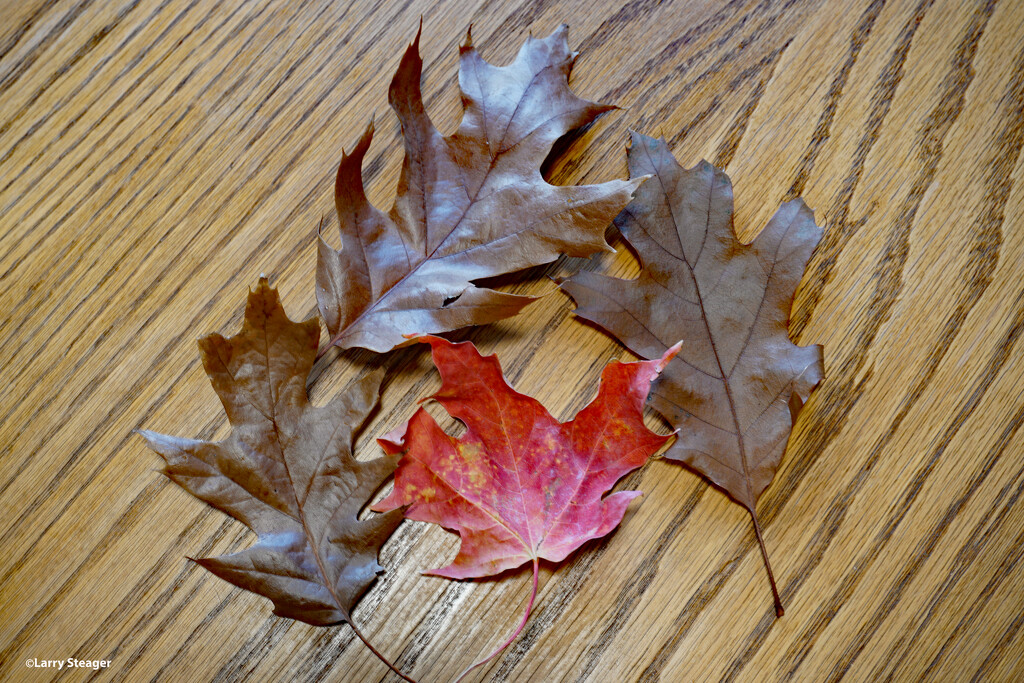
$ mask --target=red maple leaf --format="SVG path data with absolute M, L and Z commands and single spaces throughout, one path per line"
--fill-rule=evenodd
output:
M 454 344 L 438 337 L 423 337 L 418 340 L 429 344 L 443 384 L 432 398 L 467 427 L 460 438 L 450 437 L 423 408 L 419 408 L 404 428 L 377 440 L 388 454 L 404 454 L 395 475 L 395 490 L 372 509 L 386 512 L 406 505 L 406 518 L 436 523 L 461 535 L 458 557 L 448 566 L 425 573 L 456 579 L 490 576 L 532 561 L 533 591 L 520 626 L 502 646 L 471 669 L 493 658 L 517 636 L 527 621 L 536 594 L 539 559 L 559 562 L 587 541 L 604 536 L 620 523 L 629 502 L 641 492 L 623 491 L 604 496 L 623 475 L 639 467 L 672 436 L 654 433 L 643 424 L 642 411 L 651 383 L 680 347 L 672 347 L 658 360 L 610 364 L 604 369 L 597 397 L 569 422 L 559 423 L 536 399 L 516 392 L 506 383 L 496 356 L 482 357 L 471 342 Z

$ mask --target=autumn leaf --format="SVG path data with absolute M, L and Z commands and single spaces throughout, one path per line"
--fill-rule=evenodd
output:
M 419 408 L 403 429 L 378 440 L 388 454 L 402 454 L 392 493 L 372 508 L 381 512 L 407 506 L 406 518 L 436 523 L 461 535 L 461 545 L 456 558 L 449 566 L 426 573 L 456 579 L 489 576 L 531 562 L 533 567 L 533 591 L 521 624 L 504 644 L 470 669 L 490 660 L 515 639 L 527 621 L 536 594 L 539 559 L 560 562 L 587 541 L 607 535 L 621 520 L 629 502 L 641 492 L 623 491 L 604 496 L 623 475 L 639 467 L 672 436 L 653 433 L 643 423 L 642 410 L 651 382 L 679 348 L 669 348 L 659 360 L 610 364 L 604 369 L 598 396 L 571 421 L 560 424 L 536 399 L 516 392 L 506 383 L 496 356 L 482 357 L 470 342 L 454 344 L 438 337 L 418 338 L 429 345 L 443 385 L 432 397 L 467 428 L 460 438 L 449 437 L 423 408 Z
M 223 405 L 232 428 L 229 438 L 215 443 L 141 431 L 149 446 L 166 460 L 165 475 L 194 496 L 238 519 L 259 535 L 256 545 L 235 554 L 198 559 L 197 563 L 228 582 L 272 600 L 277 615 L 321 626 L 347 622 L 368 647 L 403 678 L 366 640 L 352 622 L 351 609 L 382 570 L 376 559 L 380 548 L 402 520 L 398 511 L 360 521 L 357 515 L 397 465 L 398 457 L 388 456 L 364 463 L 353 459 L 353 437 L 376 404 L 382 372 L 370 374 L 320 408 L 309 403 L 305 384 L 317 352 L 320 330 L 317 318 L 296 324 L 285 315 L 276 290 L 262 277 L 255 291 L 250 292 L 241 333 L 228 339 L 216 333 L 198 340 L 204 367 Z
M 779 617 L 783 611 L 755 510 L 758 499 L 773 479 L 798 412 L 824 374 L 821 346 L 799 347 L 788 339 L 788 319 L 795 291 L 810 256 L 822 233 L 805 204 L 799 199 L 784 204 L 752 243 L 744 245 L 734 236 L 731 188 L 728 176 L 705 161 L 686 171 L 677 163 L 664 142 L 634 133 L 629 154 L 630 175 L 654 175 L 614 222 L 636 251 L 644 267 L 637 281 L 627 281 L 581 271 L 561 285 L 577 303 L 576 314 L 603 327 L 641 357 L 657 358 L 677 339 L 685 340 L 681 351 L 652 390 L 650 402 L 680 434 L 664 457 L 686 463 L 750 511 L 768 573 Z
M 629 200 L 639 181 L 616 180 L 596 185 L 559 187 L 545 182 L 539 168 L 558 138 L 614 107 L 582 100 L 567 87 L 575 55 L 568 48 L 565 25 L 545 39 L 528 39 L 513 62 L 501 68 L 486 63 L 473 46 L 469 34 L 460 50 L 459 82 L 465 111 L 456 133 L 444 138 L 434 127 L 425 111 L 420 89 L 422 62 L 418 52 L 419 33 L 407 50 L 389 89 L 389 102 L 401 121 L 406 154 L 393 207 L 386 215 L 367 202 L 360 171 L 374 131 L 372 122 L 352 152 L 343 156 L 336 178 L 336 201 L 342 248 L 338 252 L 319 235 L 316 287 L 320 311 L 331 336 L 329 346 L 360 347 L 383 353 L 405 342 L 404 334 L 447 331 L 513 316 L 534 298 L 503 293 L 474 285 L 473 281 L 551 262 L 561 254 L 585 256 L 608 247 L 603 237 L 606 226 Z

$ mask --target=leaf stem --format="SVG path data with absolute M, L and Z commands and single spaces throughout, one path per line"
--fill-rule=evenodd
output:
M 757 540 L 759 544 L 767 572 L 774 600 L 775 609 L 777 617 L 782 617 L 784 614 L 784 610 L 770 563 L 766 548 L 763 539 L 759 521 L 755 512 L 750 509 Z
M 539 559 L 533 558 L 533 570 L 532 591 L 523 616 L 515 631 L 495 650 L 485 658 L 475 663 L 463 671 L 456 680 L 455 683 L 459 683 L 474 669 L 486 663 L 498 655 L 516 639 L 525 627 L 532 609 L 538 590 L 539 564 Z
M 352 621 L 347 622 L 354 633 L 372 653 L 390 669 L 402 679 L 411 683 L 417 683 L 415 680 L 406 675 L 398 669 L 375 648 L 365 637 Z

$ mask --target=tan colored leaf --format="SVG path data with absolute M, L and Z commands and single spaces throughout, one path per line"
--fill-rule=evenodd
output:
M 352 624 L 351 609 L 382 570 L 376 559 L 381 546 L 402 520 L 401 510 L 359 521 L 359 512 L 397 465 L 398 456 L 386 456 L 367 462 L 356 461 L 352 453 L 353 436 L 375 406 L 382 372 L 370 374 L 320 408 L 309 403 L 305 383 L 317 353 L 320 331 L 316 318 L 298 324 L 287 318 L 276 291 L 263 278 L 254 292 L 250 292 L 242 332 L 228 339 L 214 333 L 199 340 L 203 363 L 233 428 L 229 437 L 217 443 L 141 431 L 149 446 L 166 460 L 165 475 L 193 495 L 234 517 L 256 532 L 259 540 L 248 549 L 229 555 L 197 559 L 197 563 L 226 581 L 272 600 L 276 614 L 315 625 Z

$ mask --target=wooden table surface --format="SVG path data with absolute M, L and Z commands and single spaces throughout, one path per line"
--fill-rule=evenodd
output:
M 267 272 L 294 319 L 314 315 L 314 234 L 321 215 L 332 221 L 332 172 L 375 111 L 378 124 L 366 171 L 372 201 L 384 208 L 392 202 L 401 153 L 398 125 L 386 102 L 387 84 L 423 16 L 424 94 L 436 126 L 450 132 L 459 119 L 456 52 L 469 24 L 485 59 L 506 63 L 529 34 L 545 35 L 565 20 L 579 56 L 571 84 L 581 96 L 622 105 L 572 141 L 547 169 L 552 182 L 568 184 L 624 177 L 627 130 L 665 136 L 682 164 L 709 159 L 734 180 L 738 227 L 749 240 L 783 200 L 802 195 L 825 229 L 792 311 L 794 339 L 824 345 L 826 377 L 801 414 L 780 471 L 758 506 L 787 614 L 777 621 L 748 515 L 689 471 L 657 460 L 624 483 L 644 491 L 616 533 L 543 570 L 536 611 L 521 638 L 475 678 L 490 681 L 921 680 L 1020 680 L 1024 675 L 1024 433 L 1024 218 L 1024 4 L 1013 0 L 805 0 L 413 1 L 5 0 L 0 25 L 0 362 L 6 389 L 0 397 L 0 679 L 384 681 L 389 673 L 344 627 L 317 628 L 271 616 L 269 602 L 224 583 L 185 559 L 245 547 L 254 539 L 241 524 L 202 504 L 157 474 L 159 460 L 131 430 L 142 427 L 189 437 L 222 437 L 227 423 L 198 361 L 196 336 L 238 331 L 246 290 Z M 436 526 L 406 521 L 383 549 L 384 575 L 354 613 L 371 642 L 422 682 L 447 681 L 502 640 L 518 621 L 528 595 L 528 568 L 490 581 L 455 582 L 418 573 L 452 558 L 457 540 Z M 453 335 L 499 355 L 512 382 L 566 420 L 593 396 L 602 364 L 630 355 L 602 332 L 573 318 L 570 302 L 547 279 L 589 267 L 626 277 L 638 269 L 627 248 L 593 262 L 573 258 L 500 281 L 506 291 L 549 294 L 517 318 Z M 336 393 L 369 364 L 388 368 L 381 409 L 357 443 L 360 458 L 379 454 L 373 438 L 402 421 L 439 380 L 423 348 L 382 355 L 343 352 L 312 387 L 318 401 Z M 26 659 L 110 659 L 110 669 L 57 672 L 26 668 Z

